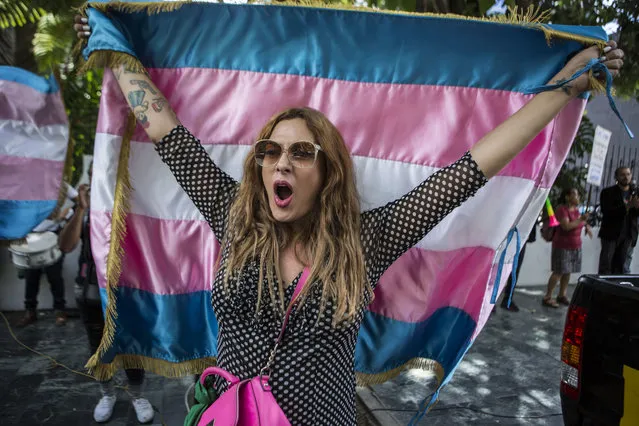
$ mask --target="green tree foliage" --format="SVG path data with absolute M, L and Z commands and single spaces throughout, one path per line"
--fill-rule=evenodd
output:
M 31 1 L 7 0 L 0 0 L 0 29 L 4 29 L 23 26 L 28 23 L 35 23 L 46 13 L 44 9 L 35 5 L 33 5 Z

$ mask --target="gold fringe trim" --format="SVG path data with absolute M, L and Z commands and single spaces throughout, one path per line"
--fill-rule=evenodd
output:
M 168 2 L 164 1 L 160 2 L 132 2 L 116 1 L 100 3 L 86 3 L 78 8 L 79 13 L 85 14 L 88 7 L 94 8 L 104 13 L 110 11 L 114 11 L 127 13 L 146 12 L 150 15 L 174 11 L 180 8 L 185 4 L 194 3 L 192 0 L 183 0 L 181 1 L 174 1 Z
M 108 350 L 113 343 L 116 327 L 117 310 L 116 303 L 116 292 L 121 273 L 121 261 L 124 254 L 123 241 L 126 234 L 126 217 L 130 208 L 130 195 L 132 191 L 129 172 L 130 143 L 137 123 L 134 113 L 130 112 L 128 117 L 120 151 L 116 180 L 113 209 L 111 223 L 111 231 L 106 270 L 106 281 L 107 303 L 105 321 L 105 327 L 101 341 L 97 351 L 89 360 L 86 366 L 91 372 L 101 364 L 100 359 Z
M 201 358 L 177 363 L 170 362 L 165 360 L 136 355 L 120 354 L 115 356 L 114 360 L 108 364 L 99 364 L 92 369 L 92 374 L 97 380 L 102 381 L 112 378 L 118 370 L 125 369 L 143 369 L 146 371 L 166 377 L 182 377 L 188 375 L 200 374 L 204 369 L 216 365 L 216 357 Z
M 126 53 L 117 51 L 107 50 L 101 50 L 93 52 L 89 57 L 88 60 L 81 65 L 80 72 L 83 72 L 89 69 L 100 68 L 116 68 L 123 65 L 129 70 L 142 74 L 146 74 L 147 72 L 144 66 L 140 63 L 138 59 Z
M 607 42 L 603 40 L 594 38 L 586 37 L 571 33 L 557 30 L 551 28 L 545 24 L 538 24 L 533 26 L 533 28 L 541 30 L 544 34 L 547 42 L 551 45 L 552 38 L 557 38 L 579 42 L 583 44 L 590 45 L 595 45 L 602 49 L 607 45 Z
M 356 382 L 358 386 L 365 386 L 379 384 L 383 383 L 396 377 L 403 372 L 409 369 L 420 369 L 426 371 L 433 372 L 437 378 L 437 387 L 442 382 L 444 375 L 444 370 L 440 363 L 432 359 L 420 358 L 413 358 L 404 364 L 391 370 L 385 372 L 374 374 L 368 374 L 356 372 Z
M 592 92 L 599 93 L 603 93 L 606 91 L 606 87 L 604 83 L 600 80 L 594 76 L 592 71 L 590 71 L 589 76 L 590 87 L 591 87 L 590 91 Z
M 527 9 L 510 8 L 508 15 L 496 15 L 489 17 L 475 17 L 452 14 L 441 14 L 425 12 L 414 12 L 366 8 L 348 3 L 326 3 L 320 0 L 286 0 L 263 4 L 259 3 L 262 6 L 306 7 L 310 8 L 329 9 L 410 16 L 427 17 L 498 23 L 510 25 L 517 25 L 543 31 L 548 43 L 553 37 L 576 41 L 589 45 L 596 45 L 602 48 L 606 45 L 606 41 L 552 29 L 543 23 L 549 19 L 550 10 L 543 11 L 531 4 Z M 167 2 L 138 2 L 132 3 L 119 1 L 99 3 L 86 3 L 79 8 L 80 13 L 85 14 L 88 7 L 94 8 L 102 12 L 115 11 L 126 13 L 145 12 L 150 15 L 174 11 L 187 4 L 196 3 L 190 0 Z M 254 0 L 249 0 L 249 4 L 258 2 Z

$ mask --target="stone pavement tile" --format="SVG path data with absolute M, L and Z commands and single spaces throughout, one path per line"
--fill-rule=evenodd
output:
M 21 376 L 18 380 L 13 380 L 10 382 L 2 382 L 0 389 L 2 389 L 0 402 L 1 406 L 0 411 L 2 414 L 0 417 L 0 425 L 14 425 L 21 424 L 20 420 L 28 405 L 35 398 L 35 393 L 34 389 L 38 388 L 44 379 L 44 375 L 39 374 Z
M 177 411 L 164 411 L 160 420 L 164 419 L 163 420 L 165 425 L 170 426 L 180 426 L 184 424 L 184 420 L 186 415 L 184 410 L 179 410 Z M 159 423 L 158 418 L 159 417 L 156 413 L 156 423 Z

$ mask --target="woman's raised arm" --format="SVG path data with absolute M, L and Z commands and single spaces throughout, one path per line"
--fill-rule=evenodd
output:
M 487 178 L 494 176 L 502 169 L 539 134 L 544 127 L 560 112 L 565 105 L 581 93 L 590 89 L 588 73 L 584 73 L 578 78 L 558 89 L 538 94 L 521 109 L 503 123 L 480 140 L 470 151 L 472 157 Z M 613 76 L 617 75 L 623 64 L 623 51 L 618 49 L 615 42 L 611 41 L 604 51 L 604 56 L 600 58 L 600 50 L 596 46 L 585 49 L 569 61 L 563 69 L 551 80 L 550 84 L 558 83 L 569 79 L 576 73 L 585 67 L 591 59 L 600 59 Z
M 173 110 L 164 96 L 151 80 L 147 74 L 138 72 L 121 65 L 121 66 L 112 70 L 127 101 L 137 120 L 144 129 L 151 140 L 155 143 L 159 142 L 165 136 L 180 124 Z
M 112 69 L 120 88 L 136 118 L 156 146 L 162 160 L 167 164 L 177 181 L 207 221 L 218 240 L 222 241 L 226 230 L 228 212 L 237 192 L 238 183 L 215 164 L 200 142 L 185 128 L 181 125 L 168 101 L 145 72 L 130 69 L 125 66 L 121 66 Z M 76 15 L 74 28 L 80 38 L 90 37 L 90 28 L 87 19 Z
M 147 73 L 133 70 L 123 65 L 112 69 L 120 88 L 137 119 L 153 142 L 158 143 L 165 136 L 180 124 L 180 123 L 165 97 L 150 79 Z M 92 34 L 87 18 L 79 15 L 75 17 L 74 29 L 77 34 L 78 38 L 87 38 Z

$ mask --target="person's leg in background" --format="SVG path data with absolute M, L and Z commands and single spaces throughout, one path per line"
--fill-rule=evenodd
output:
M 25 284 L 25 309 L 26 311 L 25 315 L 19 323 L 19 326 L 23 327 L 33 323 L 37 320 L 37 316 L 36 311 L 38 303 L 37 299 L 39 291 L 40 280 L 42 273 L 42 269 L 28 269 L 24 270 Z
M 139 422 L 143 424 L 151 421 L 154 417 L 154 411 L 153 407 L 149 401 L 142 397 L 142 389 L 145 373 L 143 369 L 126 369 L 125 371 L 128 382 L 128 390 L 132 400 L 132 404 L 136 413 L 136 416 Z
M 552 297 L 554 290 L 557 284 L 560 280 L 562 276 L 560 273 L 552 272 L 549 278 L 547 286 L 547 291 L 542 301 L 543 305 L 555 308 L 559 307 L 557 303 Z
M 104 327 L 104 320 L 101 305 L 98 301 L 76 299 L 87 334 L 91 356 L 96 352 L 100 344 Z M 117 397 L 115 391 L 112 380 L 99 382 L 102 397 L 94 409 L 94 420 L 99 423 L 107 422 L 111 418 Z
M 617 248 L 617 240 L 610 240 L 601 238 L 601 249 L 599 261 L 598 275 L 607 275 L 612 274 L 612 263 L 616 248 Z
M 628 249 L 623 269 L 624 274 L 630 274 L 631 272 L 631 267 L 633 255 L 636 246 L 632 246 Z
M 557 299 L 557 303 L 565 305 L 570 305 L 570 301 L 567 297 L 567 291 L 571 274 L 567 273 L 568 274 L 562 274 L 560 278 L 560 288 L 559 293 Z
M 83 300 L 78 302 L 89 340 L 90 351 L 92 355 L 96 352 L 100 344 L 104 328 L 104 319 L 101 305 L 99 301 Z M 146 423 L 152 420 L 154 416 L 154 411 L 152 406 L 148 400 L 142 397 L 142 386 L 144 379 L 144 370 L 138 369 L 125 369 L 128 381 L 127 391 L 131 397 L 131 401 L 137 418 L 140 423 Z M 111 418 L 117 397 L 115 387 L 112 380 L 99 382 L 102 396 L 98 403 L 94 409 L 94 420 L 99 423 L 107 422 Z
M 613 255 L 611 264 L 612 274 L 624 274 L 624 267 L 627 257 L 629 251 L 631 246 L 631 241 L 628 239 L 618 240 L 615 251 Z
M 67 319 L 65 309 L 65 291 L 64 282 L 62 274 L 63 263 L 64 261 L 64 255 L 55 263 L 45 268 L 45 270 L 50 287 L 54 302 L 54 307 L 56 318 L 56 325 L 64 325 Z
M 512 290 L 513 282 L 513 272 L 515 273 L 515 276 L 518 282 L 520 273 L 523 263 L 526 250 L 527 244 L 524 244 L 520 251 L 518 261 L 517 269 L 510 274 L 507 283 L 503 293 L 503 299 L 502 297 L 501 307 L 508 310 L 512 312 L 519 312 L 519 308 L 514 300 L 514 295 L 511 301 L 510 307 L 508 307 L 508 299 L 510 294 Z

